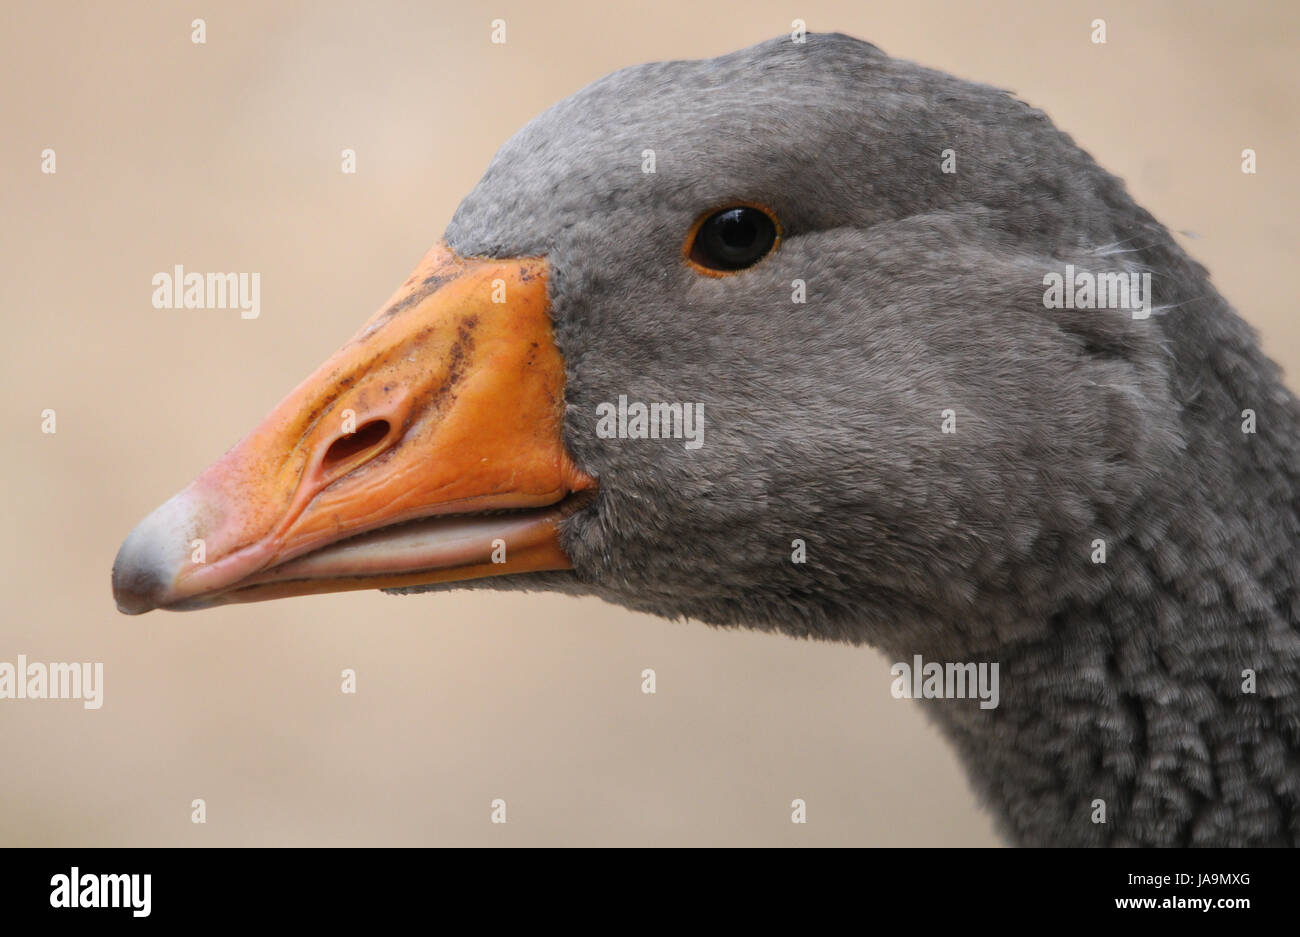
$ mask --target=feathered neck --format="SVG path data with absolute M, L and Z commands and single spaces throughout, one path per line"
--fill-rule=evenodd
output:
M 1107 552 L 1106 563 L 1083 562 L 1080 588 L 1033 633 L 971 655 L 1000 662 L 1000 704 L 982 711 L 974 701 L 935 700 L 924 704 L 962 754 L 972 778 L 1012 842 L 1027 845 L 1300 845 L 1300 407 L 1243 324 L 1214 293 L 1166 329 L 1173 337 L 1182 413 L 1176 414 L 1186 446 L 1182 463 L 1168 466 Z

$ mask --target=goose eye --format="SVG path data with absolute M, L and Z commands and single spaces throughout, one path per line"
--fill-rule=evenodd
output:
M 751 206 L 736 206 L 715 212 L 698 223 L 687 243 L 687 256 L 694 264 L 710 273 L 729 273 L 748 268 L 771 252 L 779 238 L 778 226 L 772 216 L 762 209 Z

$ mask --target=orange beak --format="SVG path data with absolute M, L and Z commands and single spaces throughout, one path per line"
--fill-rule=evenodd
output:
M 557 523 L 583 504 L 596 483 L 573 464 L 561 442 L 565 365 L 552 337 L 547 297 L 547 262 L 539 258 L 496 260 L 459 257 L 440 243 L 361 331 L 277 406 L 263 423 L 177 495 L 149 515 L 124 541 L 113 567 L 113 590 L 120 611 L 135 615 L 155 608 L 186 609 L 312 593 L 411 586 L 513 573 L 570 568 L 557 536 Z

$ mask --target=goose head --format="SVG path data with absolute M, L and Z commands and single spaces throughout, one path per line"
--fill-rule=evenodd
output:
M 970 602 L 971 568 L 988 574 L 1042 554 L 1044 535 L 1083 530 L 1097 504 L 1131 492 L 1153 434 L 1143 430 L 1144 407 L 1159 406 L 1162 363 L 1149 324 L 1091 315 L 1057 316 L 1044 309 L 1042 275 L 1053 255 L 1125 240 L 1104 211 L 1070 211 L 1098 200 L 1085 158 L 1009 97 L 901 63 L 848 37 L 813 36 L 803 45 L 780 39 L 714 61 L 658 63 L 620 71 L 545 112 L 507 142 L 455 214 L 442 242 L 363 330 L 206 475 L 135 530 L 117 559 L 115 585 L 124 610 L 200 605 L 357 584 L 369 574 L 387 577 L 385 536 L 351 539 L 381 529 L 412 541 L 421 516 L 474 518 L 423 530 L 431 551 L 438 536 L 494 538 L 540 508 L 560 503 L 558 553 L 538 556 L 536 565 L 572 565 L 544 578 L 510 540 L 488 586 L 522 583 L 580 588 L 660 614 L 824 632 L 885 633 L 906 618 Z M 684 432 L 668 439 L 609 437 L 598 424 L 622 398 L 627 406 L 680 405 Z M 1047 474 L 1052 456 L 1073 457 L 1070 473 Z M 351 569 L 336 545 L 347 540 L 361 568 Z M 469 549 L 477 573 L 491 551 Z M 943 172 L 943 151 L 951 149 L 958 171 Z
M 1081 698 L 1111 692 L 1110 626 L 1157 602 L 1181 561 L 1200 571 L 1194 548 L 1206 532 L 1250 551 L 1221 483 L 1256 472 L 1260 451 L 1242 452 L 1236 414 L 1247 405 L 1294 423 L 1295 407 L 1242 324 L 1160 225 L 1044 115 L 1000 91 L 908 64 L 844 35 L 810 35 L 804 43 L 776 39 L 717 59 L 646 64 L 614 73 L 539 115 L 503 146 L 421 265 L 359 333 L 205 474 L 143 521 L 123 544 L 113 570 L 114 593 L 123 612 L 190 608 L 344 589 L 527 588 L 591 595 L 654 614 L 875 645 L 895 654 L 1025 661 L 1021 674 L 1078 653 Z M 1152 275 L 1152 311 L 1046 307 L 1045 275 L 1074 271 Z M 985 762 L 975 781 L 991 793 L 1023 774 L 1024 739 L 979 751 L 1011 718 L 974 712 L 944 722 L 957 744 Z M 1008 828 L 1023 841 L 1058 830 L 1088 804 L 1084 788 L 1044 793 Z M 1004 693 L 1029 705 L 1058 686 L 1004 675 Z M 1097 541 L 1140 561 L 1092 562 Z M 642 411 L 673 431 L 651 435 Z

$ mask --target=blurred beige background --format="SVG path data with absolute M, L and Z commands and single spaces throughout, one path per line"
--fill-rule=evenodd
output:
M 1187 243 L 1297 383 L 1300 329 L 1296 314 L 1297 4 L 1290 3 L 791 2 L 526 3 L 8 3 L 0 36 L 0 307 L 4 315 L 0 400 L 4 429 L 1 660 L 104 661 L 105 705 L 94 713 L 73 702 L 0 701 L 0 845 L 769 844 L 987 845 L 998 842 L 955 760 L 912 702 L 891 699 L 886 661 L 874 652 L 659 621 L 590 600 L 482 593 L 400 598 L 365 592 L 129 619 L 115 612 L 108 583 L 114 552 L 132 525 L 233 443 L 380 304 L 436 238 L 499 144 L 536 112 L 614 68 L 653 59 L 710 56 L 788 31 L 792 18 L 866 38 L 893 54 L 1010 89 L 1048 112 L 1170 228 L 1200 235 Z M 179 263 L 191 270 L 261 272 L 262 317 L 244 322 L 236 312 L 152 309 L 150 276 Z M 489 802 L 508 799 L 509 824 L 489 823 Z M 358 695 L 339 693 L 341 669 L 358 670 Z M 1259 175 L 1242 175 L 1239 152 L 1258 150 Z M 808 825 L 790 824 L 792 798 L 808 801 Z M 489 22 L 507 19 L 507 45 L 489 43 Z M 1089 42 L 1090 21 L 1107 19 L 1108 45 Z M 358 151 L 357 175 L 339 172 L 341 149 Z M 658 695 L 639 692 L 644 667 L 657 669 Z M 206 17 L 207 44 L 191 44 L 190 20 Z M 208 824 L 190 824 L 192 799 L 207 800 Z M 58 411 L 57 436 L 39 432 L 43 409 Z M 41 175 L 40 152 L 57 150 L 57 175 Z

